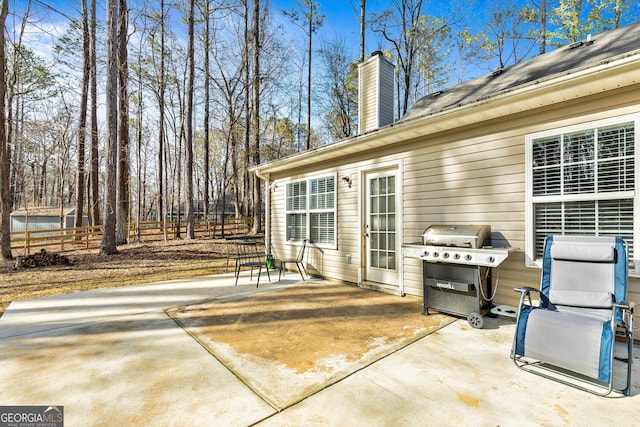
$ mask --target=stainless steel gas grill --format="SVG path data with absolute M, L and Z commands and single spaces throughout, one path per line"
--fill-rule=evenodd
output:
M 491 302 L 495 294 L 492 288 L 491 268 L 498 266 L 509 257 L 509 253 L 515 248 L 496 248 L 491 245 L 491 227 L 487 225 L 432 225 L 425 230 L 422 243 L 404 245 L 404 256 L 423 259 L 423 314 L 428 316 L 430 308 L 442 312 L 466 317 L 470 325 L 475 328 L 482 328 L 484 322 L 482 314 L 491 308 Z

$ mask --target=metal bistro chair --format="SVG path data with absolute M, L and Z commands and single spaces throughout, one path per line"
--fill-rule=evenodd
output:
M 616 333 L 626 340 L 626 358 L 614 358 L 627 364 L 626 388 L 618 391 L 626 395 L 630 393 L 633 341 L 633 308 L 635 304 L 625 301 L 627 289 L 627 258 L 625 244 L 620 237 L 564 236 L 547 236 L 544 247 L 541 285 L 539 290 L 528 287 L 516 288 L 521 293 L 511 357 L 518 368 L 603 396 L 613 391 L 613 374 L 614 352 Z M 531 292 L 540 292 L 540 301 L 537 307 L 532 305 Z
M 230 237 L 225 238 L 226 254 L 226 262 L 225 273 L 228 273 L 229 266 L 229 262 L 232 261 L 235 263 L 234 272 L 238 269 L 238 264 L 241 260 L 237 246 L 235 243 L 237 243 L 237 238 Z
M 305 278 L 302 272 L 303 270 L 305 275 L 309 275 L 308 274 L 304 265 L 303 262 L 304 257 L 307 243 L 307 239 L 302 241 L 302 245 L 300 249 L 296 258 L 290 258 L 280 259 L 279 281 L 283 273 L 287 274 L 286 273 L 286 263 L 295 263 L 298 270 L 304 282 Z
M 246 267 L 250 267 L 250 280 L 252 280 L 254 268 L 258 268 L 257 287 L 259 287 L 260 278 L 263 266 L 266 269 L 269 281 L 270 283 L 270 274 L 266 264 L 265 254 L 260 254 L 257 248 L 257 242 L 251 241 L 238 241 L 236 244 L 236 255 L 235 286 L 237 286 L 241 268 Z

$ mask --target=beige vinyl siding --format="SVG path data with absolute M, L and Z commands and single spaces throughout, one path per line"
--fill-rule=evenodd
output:
M 276 258 L 287 258 L 296 256 L 300 247 L 300 242 L 290 243 L 285 241 L 286 232 L 285 205 L 286 184 L 293 181 L 336 173 L 337 231 L 337 249 L 316 246 L 312 242 L 308 246 L 305 258 L 305 265 L 309 273 L 343 280 L 354 283 L 358 281 L 358 233 L 354 231 L 359 223 L 357 199 L 357 180 L 356 173 L 352 170 L 335 169 L 329 168 L 284 179 L 274 179 L 276 189 L 271 191 L 271 227 L 272 245 Z M 351 174 L 353 181 L 351 188 L 340 178 Z M 346 263 L 347 255 L 351 255 L 351 264 Z
M 595 95 L 592 99 L 566 103 L 563 107 L 555 106 L 523 114 L 513 115 L 509 119 L 482 123 L 457 130 L 439 133 L 374 150 L 366 150 L 347 156 L 333 159 L 331 165 L 321 164 L 299 170 L 290 179 L 337 172 L 338 232 L 338 250 L 318 250 L 311 262 L 321 275 L 357 283 L 360 264 L 361 244 L 358 202 L 360 173 L 393 162 L 401 164 L 403 196 L 403 230 L 402 243 L 412 243 L 421 241 L 423 231 L 430 224 L 442 223 L 491 224 L 493 243 L 497 246 L 508 245 L 518 248 L 501 266 L 493 271 L 493 282 L 498 286 L 494 304 L 516 306 L 519 295 L 512 289 L 519 286 L 539 287 L 541 269 L 525 267 L 525 138 L 528 134 L 640 112 L 640 90 Z M 278 251 L 288 251 L 289 256 L 295 255 L 297 247 L 290 247 L 282 242 L 284 234 L 284 176 L 278 176 L 278 188 L 273 194 L 273 241 L 278 244 Z M 419 259 L 402 259 L 402 278 L 407 294 L 422 295 L 422 264 Z M 628 298 L 640 303 L 640 279 L 630 279 Z M 343 175 L 350 175 L 353 180 L 351 189 L 340 180 Z M 352 254 L 352 264 L 346 264 L 346 254 Z M 636 332 L 640 334 L 640 319 L 636 319 Z
M 432 224 L 489 224 L 492 228 L 492 243 L 496 246 L 524 247 L 524 224 L 525 216 L 524 137 L 522 131 L 517 131 L 471 137 L 468 133 L 463 139 L 447 136 L 441 141 L 435 140 L 420 144 L 404 162 L 404 212 L 405 242 L 419 241 L 426 227 Z M 493 281 L 499 273 L 498 294 L 502 300 L 498 303 L 515 305 L 513 291 L 503 291 L 520 285 L 521 274 L 511 272 L 520 268 L 515 254 L 497 270 L 493 270 Z M 408 293 L 422 294 L 422 265 L 420 261 L 405 259 L 404 268 L 405 287 Z
M 382 127 L 393 123 L 395 102 L 394 97 L 395 78 L 394 71 L 394 66 L 385 60 L 381 59 L 379 63 L 379 71 L 380 89 L 378 95 L 378 120 L 377 127 Z
M 376 63 L 367 63 L 360 67 L 359 88 L 359 133 L 364 133 L 370 130 L 377 128 L 377 99 L 378 95 L 377 84 L 377 80 L 378 76 Z

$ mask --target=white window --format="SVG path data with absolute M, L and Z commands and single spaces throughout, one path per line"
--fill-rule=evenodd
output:
M 635 116 L 614 121 L 610 120 L 585 126 L 562 129 L 527 136 L 527 226 L 527 259 L 538 264 L 542 257 L 544 240 L 548 234 L 574 235 L 579 234 L 599 236 L 622 236 L 627 242 L 630 260 L 634 260 L 635 235 L 634 222 L 637 212 L 635 192 L 638 164 L 636 157 L 638 138 L 635 131 L 639 121 Z
M 306 181 L 300 181 L 298 182 L 288 183 L 286 187 L 286 236 L 287 240 L 300 241 L 306 238 L 307 234 L 307 200 Z
M 320 246 L 335 246 L 336 240 L 336 206 L 335 175 L 315 177 L 304 180 L 287 183 L 286 188 L 286 241 L 300 241 L 306 238 L 311 242 Z

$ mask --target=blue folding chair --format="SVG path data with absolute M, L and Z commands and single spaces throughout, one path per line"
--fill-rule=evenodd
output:
M 540 290 L 529 287 L 515 288 L 521 293 L 511 357 L 518 368 L 600 395 L 608 395 L 613 389 L 613 375 L 614 349 L 616 334 L 626 340 L 627 355 L 623 358 L 615 358 L 627 363 L 626 387 L 619 391 L 627 396 L 630 392 L 633 339 L 633 304 L 626 301 L 628 266 L 625 243 L 619 237 L 567 236 L 552 235 L 547 237 L 544 247 L 542 274 Z M 532 292 L 539 292 L 539 304 L 534 307 L 531 296 Z

